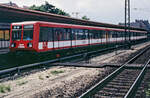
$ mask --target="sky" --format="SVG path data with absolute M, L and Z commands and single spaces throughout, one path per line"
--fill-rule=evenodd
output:
M 36 5 L 40 5 L 45 3 L 45 1 L 47 1 L 51 4 L 52 4 L 58 8 L 59 8 L 69 13 L 72 17 L 76 17 L 76 15 L 71 13 L 79 12 L 78 18 L 80 18 L 85 15 L 92 21 L 107 23 L 117 24 L 120 22 L 124 22 L 124 6 L 125 0 L 0 0 L 0 3 L 7 3 L 11 1 L 14 3 L 15 3 L 20 6 L 26 5 L 24 6 L 30 6 L 34 4 Z M 135 21 L 133 20 L 138 19 L 149 20 L 150 22 L 150 8 L 149 3 L 150 5 L 150 0 L 131 0 L 131 21 Z

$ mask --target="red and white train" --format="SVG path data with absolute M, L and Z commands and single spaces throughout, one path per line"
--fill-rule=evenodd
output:
M 27 22 L 11 23 L 10 44 L 10 49 L 11 51 L 22 50 L 29 50 L 39 52 L 47 51 L 51 50 L 62 49 L 77 47 L 92 45 L 101 44 L 119 43 L 125 41 L 125 35 L 128 36 L 129 36 L 129 34 L 125 34 L 124 29 L 113 28 L 99 27 L 88 26 L 76 25 L 69 24 L 55 23 L 50 22 L 35 21 L 31 21 Z M 146 31 L 134 30 L 130 30 L 130 37 L 131 41 L 136 40 L 144 39 L 147 38 L 147 33 Z

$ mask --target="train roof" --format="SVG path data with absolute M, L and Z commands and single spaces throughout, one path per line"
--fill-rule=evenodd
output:
M 79 25 L 71 24 L 57 23 L 52 22 L 38 21 L 23 21 L 25 22 L 20 22 L 12 23 L 12 25 L 23 25 L 21 24 L 27 25 L 39 23 L 42 24 L 48 24 L 55 25 L 68 26 L 72 26 L 77 28 L 78 27 L 85 29 L 86 28 L 95 29 L 108 30 L 120 31 L 124 31 L 124 29 L 116 28 L 100 27 L 91 26 Z M 130 31 L 136 32 L 140 32 L 142 30 L 134 30 L 136 29 Z M 143 29 L 142 31 L 144 32 Z

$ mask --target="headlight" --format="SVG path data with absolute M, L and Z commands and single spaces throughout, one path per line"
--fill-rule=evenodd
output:
M 32 47 L 32 43 L 28 43 L 28 45 L 27 46 L 31 48 Z
M 12 42 L 11 47 L 15 47 L 16 45 L 17 44 L 13 43 Z

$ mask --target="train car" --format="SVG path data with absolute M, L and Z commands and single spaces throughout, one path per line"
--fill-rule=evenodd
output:
M 70 24 L 54 23 L 50 22 L 34 21 L 28 21 L 26 22 L 13 23 L 11 24 L 10 43 L 10 47 L 9 47 L 11 51 L 23 50 L 28 51 L 43 52 L 55 50 L 60 50 L 74 48 L 85 47 L 99 45 L 104 45 L 111 44 L 115 45 L 118 44 L 123 43 L 126 41 L 133 41 L 142 40 L 147 38 L 147 32 L 145 31 L 134 30 L 130 30 L 130 35 L 128 32 L 126 35 L 124 29 L 112 28 L 100 27 L 88 26 L 76 25 Z

